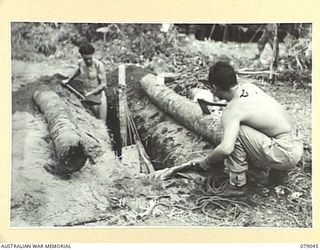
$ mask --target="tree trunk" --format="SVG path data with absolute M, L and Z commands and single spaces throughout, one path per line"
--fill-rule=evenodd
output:
M 279 49 L 278 40 L 278 27 L 277 23 L 275 29 L 274 34 L 273 49 L 272 54 L 272 58 L 270 66 L 270 70 L 269 81 L 270 82 L 273 84 L 275 83 L 275 74 L 274 74 L 277 68 L 278 64 L 278 47 Z
M 74 172 L 80 170 L 86 162 L 88 157 L 86 153 L 78 126 L 76 121 L 73 117 L 72 113 L 69 108 L 59 96 L 55 92 L 47 90 L 42 91 L 36 91 L 33 96 L 34 101 L 43 114 L 48 123 L 49 131 L 53 141 L 57 157 L 61 164 L 63 169 L 68 172 Z
M 149 74 L 142 78 L 140 82 L 143 89 L 153 104 L 157 106 L 161 110 L 173 118 L 185 127 L 199 135 L 209 142 L 215 146 L 219 144 L 221 140 L 222 131 L 220 121 L 220 115 L 212 113 L 211 115 L 203 115 L 199 105 L 188 99 L 175 93 L 175 92 L 167 87 L 163 84 L 157 83 L 155 75 Z

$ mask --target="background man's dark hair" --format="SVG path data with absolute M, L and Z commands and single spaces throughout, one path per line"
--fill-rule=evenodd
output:
M 95 51 L 94 47 L 90 43 L 84 42 L 86 43 L 82 43 L 79 48 L 79 52 L 80 54 L 89 55 L 93 54 Z
M 210 67 L 208 81 L 209 85 L 214 85 L 225 91 L 229 90 L 229 89 L 237 84 L 236 74 L 234 69 L 231 65 L 226 62 L 224 62 L 220 61 Z

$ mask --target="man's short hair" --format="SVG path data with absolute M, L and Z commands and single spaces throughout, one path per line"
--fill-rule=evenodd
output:
M 210 67 L 208 81 L 209 85 L 214 85 L 225 91 L 228 91 L 229 89 L 237 84 L 237 80 L 235 71 L 233 67 L 229 64 L 226 62 L 220 61 Z
M 79 53 L 83 55 L 90 55 L 94 53 L 95 51 L 95 50 L 92 44 L 85 42 L 81 44 L 79 48 Z

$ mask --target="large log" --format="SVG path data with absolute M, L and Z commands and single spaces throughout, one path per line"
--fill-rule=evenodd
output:
M 74 119 L 71 111 L 67 105 L 54 91 L 48 90 L 44 90 L 40 91 L 36 91 L 33 96 L 35 102 L 46 119 L 51 137 L 55 147 L 56 155 L 65 171 L 71 173 L 80 170 L 84 165 L 88 159 L 80 132 L 75 119 Z
M 218 145 L 221 140 L 222 132 L 220 120 L 220 115 L 213 113 L 209 115 L 203 115 L 199 105 L 188 99 L 184 97 L 179 95 L 159 81 L 157 81 L 157 77 L 152 74 L 148 74 L 142 78 L 140 82 L 143 89 L 148 96 L 151 102 L 164 112 L 169 115 L 174 119 L 187 128 L 192 131 L 199 135 L 209 142 L 215 146 Z
M 201 137 L 197 135 L 178 123 L 156 107 L 150 100 L 141 87 L 140 80 L 149 73 L 147 70 L 133 65 L 128 65 L 126 69 L 127 72 L 126 77 L 128 101 L 129 110 L 133 118 L 142 142 L 149 157 L 155 169 L 157 170 L 181 164 L 193 159 L 206 156 L 214 147 L 208 142 Z M 118 73 L 115 71 L 108 75 L 108 83 L 118 83 Z

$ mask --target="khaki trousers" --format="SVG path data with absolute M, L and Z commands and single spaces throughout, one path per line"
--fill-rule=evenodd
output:
M 273 138 L 269 137 L 262 133 L 248 126 L 241 125 L 238 137 L 236 141 L 233 153 L 225 159 L 225 165 L 230 177 L 230 183 L 235 186 L 241 186 L 247 183 L 247 176 L 255 179 L 266 178 L 269 174 L 270 169 L 287 170 L 294 168 L 301 158 L 303 151 L 302 142 L 292 133 L 283 134 Z

